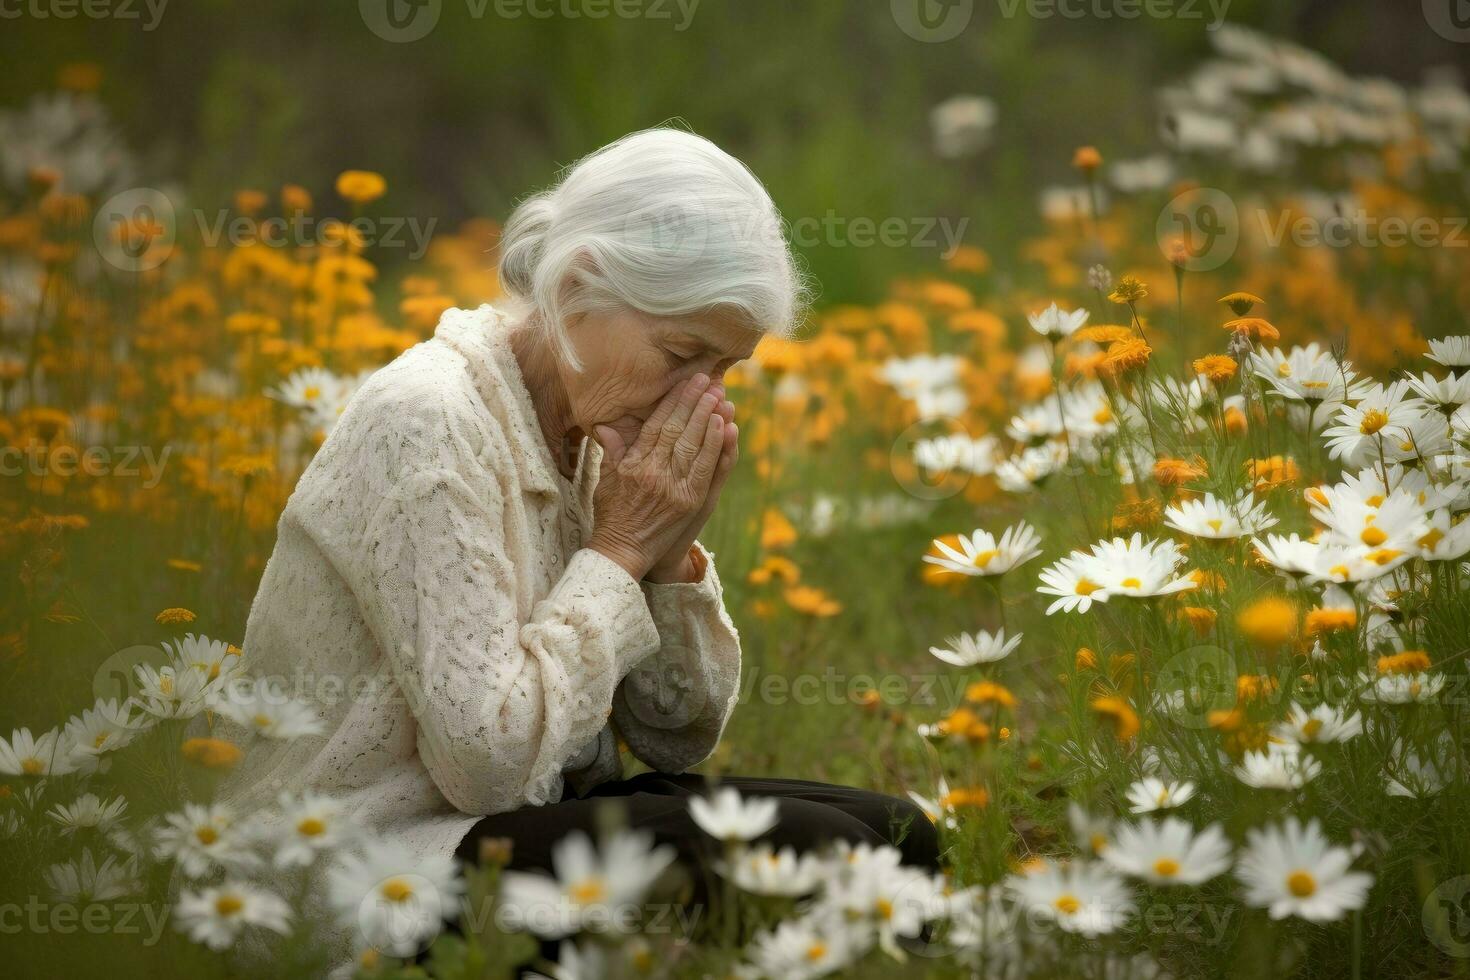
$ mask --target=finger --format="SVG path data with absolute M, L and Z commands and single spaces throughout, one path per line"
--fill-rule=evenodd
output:
M 738 437 L 738 426 L 732 422 L 727 422 L 723 427 L 723 443 L 711 482 L 709 497 L 711 509 L 714 503 L 734 469 L 739 456 Z
M 705 434 L 704 440 L 690 472 L 691 477 L 697 481 L 707 484 L 712 478 L 724 447 L 723 429 L 725 423 L 721 416 L 711 413 L 708 417 L 704 428 Z
M 638 458 L 650 451 L 656 445 L 661 429 L 672 413 L 685 391 L 685 385 L 674 385 L 663 397 L 643 425 L 637 439 L 629 451 L 633 458 Z
M 663 423 L 659 430 L 657 446 L 659 451 L 665 453 L 671 452 L 675 443 L 683 434 L 695 407 L 708 387 L 709 379 L 707 375 L 701 373 L 695 375 L 685 387 L 668 417 Z
M 734 422 L 734 414 L 735 410 L 733 402 L 727 399 L 723 399 L 717 407 L 716 412 L 724 418 L 727 424 Z
M 673 458 L 679 462 L 686 472 L 700 452 L 709 420 L 713 415 L 718 401 L 717 397 L 707 390 L 699 399 L 685 426 L 683 433 L 676 442 L 673 449 Z
M 622 436 L 612 427 L 605 425 L 594 426 L 594 437 L 603 450 L 603 455 L 600 471 L 604 476 L 614 470 L 626 454 L 626 444 Z

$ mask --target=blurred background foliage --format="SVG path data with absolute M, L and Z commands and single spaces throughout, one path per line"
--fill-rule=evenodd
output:
M 1036 188 L 1068 178 L 1071 147 L 1092 142 L 1109 158 L 1146 153 L 1158 144 L 1153 89 L 1207 57 L 1212 11 L 1203 0 L 1180 6 L 1196 16 L 1175 18 L 1026 17 L 1024 5 L 979 1 L 968 29 L 952 42 L 922 44 L 899 30 L 885 1 L 701 0 L 683 31 L 675 4 L 668 19 L 499 18 L 496 7 L 446 0 L 437 27 L 420 41 L 391 44 L 369 31 L 353 0 L 173 0 L 152 32 L 140 21 L 10 18 L 0 31 L 0 105 L 12 106 L 51 88 L 61 65 L 95 61 L 105 70 L 101 97 L 146 163 L 145 176 L 177 178 L 197 206 L 224 206 L 241 186 L 273 189 L 289 181 L 321 194 L 344 168 L 382 172 L 391 188 L 384 212 L 435 220 L 443 231 L 472 216 L 504 216 L 516 199 L 549 181 L 559 167 L 627 132 L 677 118 L 726 147 L 757 171 L 788 218 L 969 216 L 965 240 L 1000 255 L 1036 225 Z M 1465 64 L 1470 52 L 1427 29 L 1420 3 L 1373 0 L 1231 0 L 1227 19 L 1320 49 L 1354 75 L 1380 75 L 1410 84 L 1432 65 Z M 940 248 L 823 246 L 802 248 L 825 302 L 869 302 L 882 296 L 894 274 L 931 265 Z M 999 115 L 989 151 L 976 158 L 941 160 L 932 150 L 927 109 L 960 92 L 994 99 Z

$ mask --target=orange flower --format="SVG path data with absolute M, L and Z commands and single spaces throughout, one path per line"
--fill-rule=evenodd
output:
M 1139 302 L 1148 295 L 1147 287 L 1145 283 L 1137 277 L 1129 275 L 1124 275 L 1117 282 L 1108 297 L 1114 303 L 1130 305 Z
M 1196 373 L 1203 375 L 1216 386 L 1223 385 L 1235 376 L 1238 366 L 1234 358 L 1227 355 L 1211 354 L 1193 361 L 1193 367 Z
M 842 610 L 842 605 L 821 589 L 811 586 L 798 585 L 787 588 L 784 593 L 787 603 L 797 612 L 819 618 L 828 618 L 838 615 Z
M 192 623 L 196 618 L 196 614 L 186 608 L 178 607 L 170 607 L 159 612 L 155 618 L 156 622 L 161 625 L 174 625 Z
M 1081 171 L 1085 174 L 1090 175 L 1102 165 L 1103 160 L 1099 151 L 1091 145 L 1079 146 L 1075 151 L 1072 162 L 1073 167 Z
M 1111 518 L 1111 527 L 1114 532 L 1120 533 L 1146 529 L 1157 525 L 1162 516 L 1162 503 L 1151 497 L 1130 501 L 1126 501 L 1119 504 Z
M 1281 596 L 1269 596 L 1252 602 L 1237 614 L 1237 625 L 1242 633 L 1254 644 L 1264 647 L 1277 647 L 1291 642 L 1297 637 L 1298 623 L 1298 608 L 1293 602 Z
M 945 261 L 948 267 L 955 271 L 982 274 L 988 271 L 990 267 L 990 258 L 984 250 L 976 246 L 963 244 L 956 247 Z
M 1263 300 L 1252 294 L 1240 291 L 1229 293 L 1218 301 L 1228 306 L 1237 317 L 1246 317 L 1256 305 L 1265 305 Z
M 1269 457 L 1249 459 L 1244 463 L 1247 474 L 1257 492 L 1263 492 L 1293 484 L 1300 478 L 1300 470 L 1293 458 L 1274 455 Z
M 1072 340 L 1087 341 L 1100 344 L 1110 344 L 1136 337 L 1134 332 L 1129 326 L 1110 324 L 1099 324 L 1081 328 L 1072 334 Z
M 343 198 L 355 204 L 365 204 L 377 199 L 386 192 L 386 181 L 382 175 L 371 171 L 349 170 L 339 174 L 336 183 L 337 193 Z
M 1090 648 L 1082 647 L 1076 651 L 1074 659 L 1075 669 L 1079 671 L 1086 669 L 1096 669 L 1098 665 L 1096 654 Z
M 1431 666 L 1431 661 L 1427 653 L 1422 650 L 1407 650 L 1397 654 L 1378 657 L 1377 670 L 1380 675 L 1420 673 L 1428 670 Z
M 1280 335 L 1276 327 L 1264 319 L 1257 317 L 1243 317 L 1225 322 L 1224 329 L 1230 330 L 1253 340 L 1272 341 L 1279 339 Z
M 1357 624 L 1357 612 L 1350 608 L 1319 608 L 1308 611 L 1305 621 L 1306 633 L 1313 636 L 1325 633 L 1345 631 L 1355 629 Z
M 1014 708 L 1017 702 L 1015 696 L 1005 687 L 996 683 L 988 681 L 977 681 L 967 686 L 965 693 L 966 700 L 977 704 L 992 703 L 1009 708 Z
M 1203 460 L 1198 457 L 1191 461 L 1176 458 L 1162 457 L 1156 461 L 1152 474 L 1154 481 L 1162 487 L 1178 487 L 1195 480 L 1201 479 L 1207 474 Z
M 1114 732 L 1119 741 L 1129 741 L 1139 732 L 1141 725 L 1137 713 L 1126 700 L 1116 696 L 1102 696 L 1093 699 L 1090 706 L 1098 715 L 1111 721 L 1114 727 Z
M 1128 338 L 1114 343 L 1108 349 L 1101 365 L 1101 370 L 1112 377 L 1122 377 L 1145 367 L 1153 350 L 1142 340 L 1135 338 Z
M 765 558 L 762 563 L 748 574 L 747 581 L 755 585 L 763 585 L 777 579 L 787 585 L 795 585 L 800 579 L 800 570 L 794 562 L 784 556 L 772 555 Z
M 243 754 L 239 746 L 231 742 L 213 738 L 200 737 L 188 739 L 182 743 L 181 752 L 185 759 L 198 765 L 213 769 L 231 769 L 238 763 Z
M 1182 618 L 1192 626 L 1198 636 L 1206 636 L 1213 627 L 1217 619 L 1217 612 L 1210 608 L 1198 606 L 1185 606 L 1180 611 Z
M 777 550 L 788 547 L 796 542 L 798 537 L 795 527 L 779 508 L 770 507 L 762 514 L 761 533 L 761 546 L 763 550 Z
M 989 800 L 988 792 L 983 787 L 974 787 L 968 788 L 956 787 L 945 794 L 937 801 L 940 808 L 944 810 L 977 809 L 985 807 Z

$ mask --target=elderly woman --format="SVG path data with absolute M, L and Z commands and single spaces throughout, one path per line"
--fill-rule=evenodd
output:
M 738 458 L 738 417 L 721 379 L 728 368 L 750 356 L 763 330 L 788 331 L 802 290 L 773 203 L 748 169 L 705 139 L 670 129 L 624 137 L 573 166 L 559 185 L 520 204 L 505 229 L 499 269 L 510 305 L 446 312 L 434 336 L 373 375 L 352 401 L 291 495 L 248 624 L 244 646 L 264 673 L 285 675 L 313 694 L 328 731 L 251 759 L 235 781 L 238 794 L 265 802 L 284 790 L 315 789 L 342 798 L 361 820 L 420 855 L 476 857 L 480 836 L 510 837 L 516 867 L 550 867 L 550 846 L 570 831 L 591 828 L 595 800 L 621 796 L 628 820 L 695 859 L 705 845 L 686 803 L 709 788 L 704 778 L 685 773 L 713 751 L 738 697 L 741 652 L 711 555 L 696 542 Z M 767 839 L 807 849 L 830 841 L 899 842 L 909 862 L 934 863 L 934 829 L 911 804 L 874 793 L 794 780 L 725 778 L 742 793 L 778 797 L 780 821 Z M 653 771 L 623 780 L 618 740 Z

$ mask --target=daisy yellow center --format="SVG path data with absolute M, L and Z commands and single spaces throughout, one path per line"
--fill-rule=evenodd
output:
M 1108 407 L 1104 406 L 1097 411 L 1093 416 L 1094 422 L 1100 425 L 1105 424 L 1111 421 L 1113 417 L 1111 411 Z
M 1154 864 L 1154 870 L 1157 875 L 1167 878 L 1177 875 L 1180 870 L 1180 866 L 1179 862 L 1171 858 L 1160 858 Z
M 165 695 L 172 695 L 174 687 L 173 679 L 170 675 L 165 675 L 160 678 L 160 691 Z
M 892 903 L 886 899 L 879 898 L 875 904 L 875 911 L 878 918 L 885 920 L 891 919 L 894 911 Z
M 1161 807 L 1166 805 L 1169 799 L 1170 793 L 1166 787 L 1158 793 L 1156 804 Z
M 232 895 L 220 895 L 215 902 L 215 911 L 221 918 L 227 918 L 241 911 L 244 904 L 240 898 Z
M 1371 547 L 1377 547 L 1387 540 L 1387 536 L 1385 532 L 1379 528 L 1372 526 L 1368 526 L 1361 533 L 1360 538 L 1363 543 Z
M 257 713 L 252 719 L 255 725 L 260 728 L 265 728 L 271 726 L 272 720 L 269 716 L 262 713 Z
M 1389 420 L 1387 414 L 1380 410 L 1372 409 L 1365 412 L 1360 422 L 1360 432 L 1365 435 L 1371 435 L 1378 432 L 1387 425 Z
M 1434 528 L 1419 538 L 1417 543 L 1422 549 L 1431 550 L 1435 549 L 1444 537 L 1444 533 L 1436 528 Z
M 1080 910 L 1081 904 L 1080 900 L 1069 892 L 1056 898 L 1053 904 L 1058 911 L 1065 915 L 1074 915 Z
M 1385 499 L 1383 495 L 1376 494 L 1367 498 L 1365 502 L 1368 506 L 1375 507 L 1380 507 L 1383 503 Z
M 1129 577 L 1122 580 L 1121 585 L 1126 588 L 1141 588 L 1141 581 L 1135 577 Z
M 383 897 L 394 903 L 403 903 L 411 899 L 415 895 L 413 885 L 403 877 L 396 877 L 388 880 L 381 887 L 380 892 Z
M 825 958 L 827 951 L 826 945 L 820 942 L 816 942 L 807 948 L 805 954 L 805 958 L 810 962 L 818 962 Z
M 1308 739 L 1314 739 L 1323 726 L 1323 722 L 1319 719 L 1313 718 L 1307 721 L 1302 725 L 1301 730 L 1304 737 Z
M 581 881 L 569 887 L 569 896 L 579 903 L 586 904 L 599 901 L 606 897 L 607 891 L 604 881 L 600 878 L 593 877 Z
M 27 775 L 39 775 L 43 773 L 44 769 L 44 765 L 42 761 L 33 757 L 24 759 L 21 764 L 22 772 Z
M 1099 584 L 1093 582 L 1086 578 L 1080 578 L 1075 586 L 1075 593 L 1082 596 L 1087 596 L 1103 587 Z
M 303 392 L 303 397 L 307 400 L 313 400 L 320 396 L 321 392 L 320 388 L 316 386 L 307 386 Z
M 314 837 L 319 836 L 325 832 L 326 828 L 325 822 L 318 818 L 313 817 L 309 817 L 300 821 L 296 828 L 299 834 L 306 837 Z
M 1288 875 L 1286 883 L 1289 890 L 1293 896 L 1300 898 L 1308 898 L 1317 891 L 1317 883 L 1309 872 L 1299 869 Z
M 1301 383 L 1304 389 L 1313 390 L 1319 390 L 1326 389 L 1329 385 L 1327 381 L 1313 380 L 1311 381 L 1305 381 Z
M 1292 374 L 1292 369 L 1289 363 L 1285 362 L 1281 362 L 1277 368 L 1277 375 L 1282 378 L 1290 377 Z
M 1106 846 L 1107 842 L 1105 836 L 1100 833 L 1093 833 L 1089 839 L 1089 843 L 1092 850 L 1095 854 L 1100 854 Z
M 211 826 L 201 826 L 195 829 L 195 835 L 200 844 L 207 846 L 211 845 L 217 842 L 219 838 L 218 830 Z
M 983 569 L 987 567 L 989 563 L 997 557 L 1000 551 L 993 549 L 984 551 L 978 552 L 972 560 L 972 563 L 975 567 Z
M 110 733 L 104 732 L 96 736 L 93 741 L 93 747 L 99 749 L 103 747 L 107 743 L 110 738 Z
M 1214 531 L 1219 533 L 1223 525 L 1223 519 L 1208 519 L 1205 523 Z

